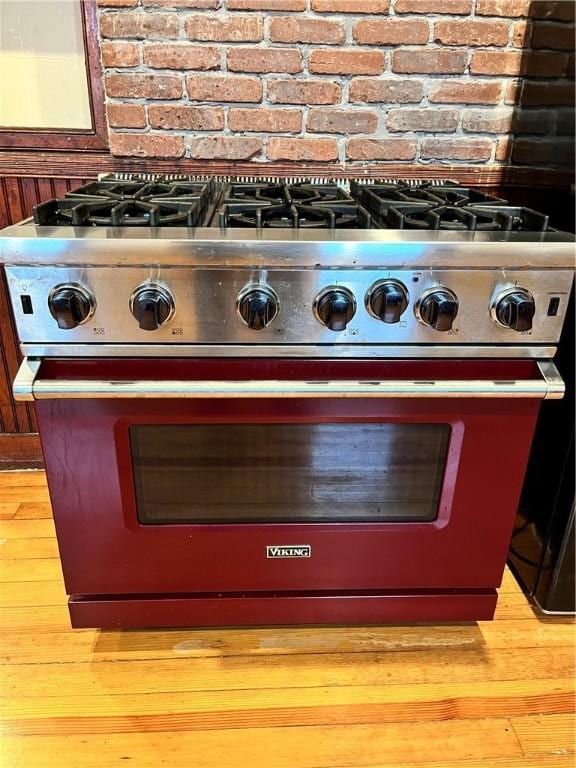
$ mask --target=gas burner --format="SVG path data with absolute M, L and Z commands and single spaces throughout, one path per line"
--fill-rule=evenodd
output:
M 240 210 L 236 207 L 224 206 L 220 212 L 220 229 L 231 227 L 269 228 L 320 229 L 369 229 L 371 222 L 370 214 L 361 206 L 355 203 L 344 202 L 318 205 L 300 204 L 244 207 Z
M 500 231 L 507 232 L 518 231 L 541 232 L 549 231 L 549 217 L 532 209 L 507 205 L 499 206 L 479 205 L 475 206 L 466 206 L 465 210 L 473 214 L 477 220 L 476 229 L 487 231 Z
M 277 205 L 289 202 L 285 185 L 281 184 L 253 183 L 240 184 L 232 183 L 224 187 L 222 198 L 224 202 L 231 204 L 268 205 Z
M 194 227 L 199 225 L 202 210 L 199 201 L 189 200 L 165 200 L 152 202 L 134 199 L 118 200 L 98 200 L 87 198 L 81 201 L 72 198 L 57 200 L 50 200 L 35 207 L 33 213 L 35 223 L 41 225 L 71 225 L 77 227 L 96 227 L 100 226 L 125 227 L 150 227 L 177 226 Z
M 380 215 L 384 216 L 388 208 L 407 204 L 422 203 L 439 206 L 500 205 L 507 205 L 505 200 L 476 190 L 455 185 L 433 185 L 428 184 L 408 186 L 404 184 L 400 185 L 390 184 L 377 184 L 361 185 L 355 184 L 352 188 L 356 196 L 371 210 Z
M 172 181 L 161 182 L 123 181 L 118 182 L 96 181 L 84 185 L 76 189 L 66 193 L 65 197 L 70 199 L 103 198 L 113 200 L 138 200 L 167 199 L 200 199 L 204 200 L 208 198 L 211 190 L 211 184 L 190 182 Z
M 488 205 L 433 205 L 421 203 L 392 205 L 382 210 L 382 227 L 392 229 L 408 229 L 466 231 L 522 231 L 543 232 L 548 230 L 548 217 L 530 209 L 518 207 L 506 206 L 489 207 Z
M 398 207 L 391 206 L 382 212 L 383 225 L 387 228 L 393 229 L 458 230 L 476 230 L 476 217 L 466 209 L 455 206 L 438 206 L 420 203 L 415 204 Z
M 286 190 L 291 201 L 295 203 L 301 202 L 307 204 L 330 203 L 338 201 L 346 201 L 354 203 L 354 199 L 340 186 L 336 184 L 317 184 L 315 185 L 303 183 L 301 184 L 289 184 Z

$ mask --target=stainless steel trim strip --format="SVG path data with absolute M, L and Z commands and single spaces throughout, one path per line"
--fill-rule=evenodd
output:
M 563 396 L 565 386 L 553 362 L 538 363 L 542 379 L 502 381 L 487 380 L 391 381 L 177 381 L 128 381 L 48 380 L 36 379 L 41 361 L 24 359 L 14 382 L 14 397 L 18 400 L 62 399 L 173 398 L 183 399 L 206 398 L 214 399 L 227 398 L 411 398 L 416 397 L 439 398 L 522 398 L 557 399 Z
M 224 357 L 324 358 L 363 359 L 434 359 L 438 358 L 455 359 L 495 358 L 508 359 L 549 359 L 556 355 L 556 346 L 527 346 L 489 345 L 485 346 L 463 345 L 394 345 L 314 344 L 310 345 L 298 344 L 265 345 L 219 344 L 67 344 L 30 343 L 19 345 L 23 355 L 29 357 L 62 357 L 67 358 L 90 357 L 134 357 Z
M 336 230 L 327 234 L 326 230 L 265 230 L 237 229 L 221 231 L 216 228 L 118 228 L 96 227 L 89 228 L 49 227 L 25 223 L 2 229 L 0 240 L 0 262 L 11 265 L 38 265 L 143 266 L 156 268 L 160 266 L 270 268 L 345 268 L 358 269 L 375 268 L 441 268 L 500 269 L 505 264 L 507 269 L 574 269 L 574 236 L 566 233 L 425 231 L 399 230 Z

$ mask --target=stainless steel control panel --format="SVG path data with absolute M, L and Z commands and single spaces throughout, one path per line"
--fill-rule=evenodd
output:
M 253 268 L 151 267 L 133 266 L 102 267 L 40 266 L 6 266 L 10 294 L 21 344 L 35 343 L 60 345 L 115 344 L 323 345 L 488 344 L 553 344 L 558 341 L 573 279 L 572 270 L 441 269 L 309 268 Z M 388 281 L 405 293 L 400 308 L 386 314 L 387 321 L 380 319 L 374 309 L 375 289 Z M 508 298 L 516 292 L 534 305 L 522 308 L 523 323 L 518 323 L 519 330 L 503 325 L 502 319 L 518 317 Z M 332 311 L 339 312 L 341 321 L 326 322 L 325 302 L 319 311 L 319 300 L 332 288 L 337 294 Z M 77 286 L 88 303 L 74 304 L 66 290 Z M 423 303 L 438 292 L 444 292 L 444 309 Z M 450 322 L 437 320 L 437 313 L 448 307 L 453 316 Z M 353 297 L 353 307 L 341 307 L 342 297 Z M 253 305 L 245 300 L 251 289 L 257 291 Z M 259 312 L 266 322 L 247 322 Z M 499 297 L 507 297 L 507 307 L 498 308 Z M 60 310 L 52 304 L 54 296 L 60 297 Z M 156 288 L 162 299 L 154 306 Z M 274 305 L 259 306 L 269 298 Z

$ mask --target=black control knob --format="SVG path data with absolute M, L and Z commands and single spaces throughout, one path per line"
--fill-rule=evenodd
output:
M 535 302 L 533 297 L 527 290 L 519 288 L 520 289 L 512 289 L 501 295 L 496 300 L 493 306 L 493 315 L 499 324 L 518 332 L 523 332 L 531 330 L 532 326 L 532 322 L 535 312 Z
M 316 299 L 314 309 L 317 319 L 324 325 L 333 331 L 339 332 L 345 330 L 348 323 L 354 316 L 356 311 L 356 303 L 353 294 L 347 289 L 333 287 L 321 292 Z
M 58 285 L 52 290 L 48 299 L 48 305 L 51 315 L 57 322 L 59 329 L 74 329 L 91 317 L 95 309 L 95 300 L 91 293 L 81 286 L 73 284 Z
M 144 285 L 137 289 L 132 296 L 130 304 L 130 308 L 133 315 L 138 322 L 141 329 L 148 331 L 152 331 L 156 330 L 169 320 L 174 312 L 174 301 L 170 293 L 165 289 L 160 286 L 152 285 Z
M 420 321 L 440 332 L 446 332 L 452 329 L 453 323 L 458 313 L 458 301 L 456 295 L 447 289 L 440 287 L 429 292 L 421 298 L 417 306 L 417 316 Z
M 404 285 L 398 281 L 390 280 L 386 280 L 373 286 L 367 295 L 367 306 L 370 313 L 375 317 L 383 322 L 391 324 L 399 322 L 401 317 L 408 305 L 408 293 Z
M 261 330 L 268 326 L 274 319 L 278 313 L 279 305 L 277 296 L 268 288 L 257 287 L 253 287 L 241 293 L 238 298 L 237 303 L 237 309 L 241 317 L 247 326 L 253 330 Z

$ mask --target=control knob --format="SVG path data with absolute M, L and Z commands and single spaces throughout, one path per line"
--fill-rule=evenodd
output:
M 443 287 L 438 287 L 431 290 L 422 295 L 416 307 L 416 314 L 418 319 L 423 323 L 441 332 L 446 332 L 452 329 L 453 323 L 458 313 L 458 301 L 456 295 L 449 290 Z
M 175 309 L 173 297 L 166 289 L 160 286 L 151 284 L 141 286 L 134 291 L 130 301 L 130 308 L 133 315 L 138 322 L 139 326 L 142 330 L 151 331 L 157 330 L 170 319 L 173 314 Z
M 257 286 L 253 286 L 240 293 L 237 300 L 237 310 L 245 324 L 252 330 L 261 330 L 267 327 L 274 319 L 278 313 L 279 307 L 278 299 L 275 293 L 268 288 Z
M 72 284 L 62 284 L 55 287 L 51 292 L 48 299 L 48 305 L 50 313 L 57 322 L 59 329 L 73 329 L 85 322 L 93 315 L 96 306 L 94 297 L 89 291 L 80 285 Z
M 383 322 L 390 324 L 399 322 L 408 304 L 408 292 L 403 284 L 394 280 L 385 280 L 373 286 L 367 295 L 366 300 L 368 310 L 375 317 Z
M 533 297 L 528 290 L 520 288 L 514 288 L 508 290 L 496 297 L 491 309 L 491 313 L 496 322 L 502 326 L 509 328 L 518 332 L 523 332 L 531 330 L 532 326 L 532 322 L 535 312 L 535 302 Z
M 345 330 L 348 323 L 354 316 L 356 311 L 356 302 L 354 296 L 347 288 L 327 288 L 318 295 L 315 301 L 314 310 L 317 320 L 331 330 L 338 332 Z

